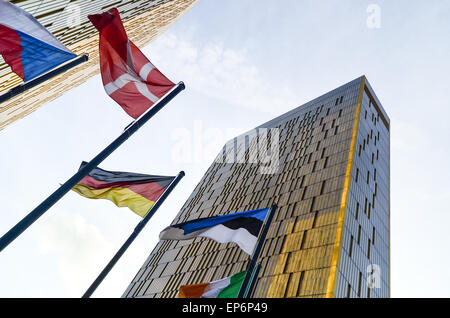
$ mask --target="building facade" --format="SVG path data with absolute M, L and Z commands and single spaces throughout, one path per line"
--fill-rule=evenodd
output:
M 251 297 L 390 297 L 390 150 L 389 119 L 366 78 L 362 76 L 258 127 L 254 130 L 227 143 L 186 202 L 172 224 L 199 218 L 268 207 L 275 203 L 278 207 L 259 258 L 261 266 Z M 179 286 L 213 281 L 229 276 L 245 269 L 250 258 L 234 244 L 220 244 L 204 237 L 186 241 L 159 241 L 124 293 L 122 297 L 177 297 Z
M 89 53 L 89 61 L 82 64 L 34 88 L 29 90 L 10 100 L 0 104 L 0 130 L 37 109 L 46 103 L 58 97 L 68 90 L 79 85 L 99 72 L 98 57 L 98 33 L 87 17 L 89 14 L 100 13 L 116 6 L 119 11 L 129 38 L 139 47 L 143 47 L 156 38 L 199 0 L 12 0 L 11 2 L 19 6 L 34 16 L 44 26 L 58 38 L 61 42 L 78 55 Z M 12 88 L 23 83 L 21 78 L 12 72 L 10 68 L 0 56 L 0 95 Z

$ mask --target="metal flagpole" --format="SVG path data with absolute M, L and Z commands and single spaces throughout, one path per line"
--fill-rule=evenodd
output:
M 261 268 L 261 263 L 257 264 L 254 270 L 254 272 L 251 278 L 251 281 L 243 297 L 246 298 L 252 297 L 251 296 L 256 282 L 256 278 L 258 277 L 259 272 Z
M 259 236 L 258 242 L 254 250 L 247 268 L 247 272 L 243 282 L 237 298 L 245 298 L 248 296 L 248 292 L 247 292 L 251 278 L 254 276 L 253 279 L 256 279 L 256 275 L 253 275 L 254 268 L 258 259 L 261 250 L 264 244 L 266 236 L 272 220 L 277 207 L 275 203 L 271 208 L 266 218 Z
M 179 82 L 163 97 L 157 102 L 136 122 L 127 129 L 108 146 L 63 184 L 52 194 L 5 234 L 0 239 L 0 252 L 22 233 L 30 226 L 51 207 L 69 191 L 93 169 L 97 166 L 121 145 L 133 134 L 169 102 L 181 91 L 185 88 L 184 82 Z
M 83 55 L 72 61 L 63 65 L 44 74 L 26 83 L 17 86 L 11 89 L 4 94 L 0 96 L 0 103 L 4 102 L 32 88 L 48 80 L 53 77 L 58 75 L 84 62 L 88 61 L 88 54 L 83 54 Z
M 100 274 L 87 290 L 81 298 L 89 298 L 107 275 L 110 271 L 141 231 L 167 197 L 185 174 L 182 170 L 170 184 L 161 196 L 154 205 L 149 211 L 146 215 L 138 224 L 130 236 L 106 266 Z

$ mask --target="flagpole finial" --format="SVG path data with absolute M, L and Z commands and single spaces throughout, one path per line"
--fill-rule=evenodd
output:
M 178 85 L 183 91 L 185 89 L 185 85 L 183 81 L 180 81 L 178 84 Z

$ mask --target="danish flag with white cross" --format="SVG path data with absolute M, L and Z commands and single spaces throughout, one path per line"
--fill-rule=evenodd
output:
M 133 118 L 137 118 L 141 115 L 170 90 L 176 85 L 165 77 L 128 38 L 117 9 L 113 8 L 101 14 L 91 15 L 88 17 L 100 33 L 99 47 L 101 75 L 106 93 L 114 100 Z

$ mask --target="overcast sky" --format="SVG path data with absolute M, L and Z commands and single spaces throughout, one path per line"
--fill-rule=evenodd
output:
M 391 291 L 393 297 L 450 297 L 449 215 L 450 191 L 448 119 L 450 115 L 449 99 L 450 47 L 450 3 L 437 0 L 415 1 L 257 0 L 200 0 L 197 5 L 143 51 L 162 72 L 175 82 L 184 81 L 187 88 L 100 166 L 105 169 L 153 174 L 173 175 L 184 169 L 186 176 L 95 293 L 94 297 L 120 297 L 156 244 L 159 232 L 172 221 L 222 146 L 227 140 L 356 78 L 365 74 L 391 119 Z M 30 115 L 0 131 L 1 220 L 0 235 L 6 232 L 74 173 L 82 161 L 91 159 L 120 133 L 131 120 L 104 92 L 100 77 L 96 76 Z M 140 218 L 126 208 L 118 208 L 106 200 L 90 200 L 70 192 L 28 230 L 0 254 L 0 297 L 80 297 L 131 233 Z

